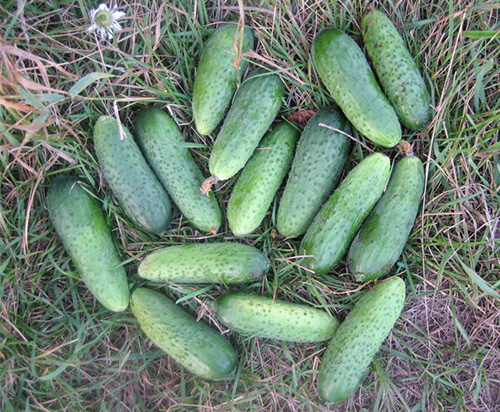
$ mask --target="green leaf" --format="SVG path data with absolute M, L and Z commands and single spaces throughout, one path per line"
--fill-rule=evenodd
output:
M 480 276 L 472 269 L 465 265 L 457 256 L 457 259 L 461 265 L 467 275 L 471 278 L 472 282 L 478 286 L 483 292 L 495 298 L 500 299 L 500 294 L 492 287 Z
M 115 77 L 112 75 L 107 73 L 96 72 L 88 74 L 79 80 L 70 88 L 69 93 L 72 99 L 73 98 L 80 93 L 86 88 L 96 81 L 104 78 Z
M 464 36 L 471 39 L 490 39 L 494 37 L 496 35 L 498 35 L 499 31 L 478 31 L 473 30 L 469 31 L 464 31 Z

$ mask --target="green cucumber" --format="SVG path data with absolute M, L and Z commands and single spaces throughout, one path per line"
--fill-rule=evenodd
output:
M 332 338 L 339 324 L 338 320 L 327 312 L 309 306 L 282 301 L 262 296 L 258 296 L 241 293 L 231 293 L 217 299 L 215 307 L 217 317 L 228 327 L 240 333 L 254 336 L 294 342 L 317 342 L 327 340 Z
M 313 40 L 312 53 L 314 65 L 321 79 L 333 98 L 356 129 L 374 143 L 386 147 L 394 147 L 401 139 L 401 127 L 396 113 L 380 88 L 372 71 L 363 53 L 354 40 L 342 31 L 335 29 L 324 29 Z
M 333 127 L 346 133 L 350 133 L 350 126 L 346 119 L 336 108 L 328 107 L 320 110 L 309 120 L 300 137 L 286 186 L 280 201 L 277 218 L 277 228 L 282 235 L 287 237 L 303 235 L 326 199 L 330 196 L 338 182 L 346 162 L 350 147 L 350 139 L 344 134 L 320 125 L 321 124 Z
M 258 69 L 251 73 L 241 86 L 235 96 L 234 100 L 213 146 L 209 162 L 210 174 L 219 180 L 227 180 L 243 168 L 277 115 L 281 106 L 284 93 L 284 86 L 279 76 L 262 70 Z
M 348 258 L 350 272 L 355 276 L 357 281 L 367 281 L 375 279 L 387 273 L 401 255 L 416 219 L 424 189 L 424 172 L 422 162 L 416 157 L 406 157 L 399 161 L 395 166 L 386 191 L 359 231 L 350 247 Z
M 221 121 L 230 104 L 238 83 L 247 65 L 245 59 L 239 60 L 239 64 L 235 65 L 236 59 L 253 48 L 253 32 L 247 28 L 243 29 L 235 24 L 223 24 L 210 37 L 202 54 L 196 74 L 193 91 L 193 113 L 196 129 L 202 135 L 210 134 Z
M 160 233 L 166 230 L 171 218 L 171 209 L 170 200 L 165 190 L 147 163 L 128 129 L 121 125 L 123 137 L 120 132 L 120 126 L 115 118 L 111 116 L 100 116 L 94 128 L 94 147 L 102 174 L 127 215 L 132 221 L 146 231 L 152 233 Z
M 379 80 L 386 95 L 396 111 L 402 123 L 410 129 L 416 130 L 426 127 L 429 123 L 432 116 L 430 104 L 430 96 L 416 64 L 406 46 L 396 27 L 385 14 L 377 10 L 373 10 L 364 16 L 362 20 L 362 34 L 366 49 Z
M 362 160 L 346 177 L 323 206 L 311 224 L 306 233 L 301 244 L 302 254 L 310 256 L 304 258 L 302 262 L 305 266 L 319 274 L 324 274 L 335 266 L 342 259 L 357 231 L 374 206 L 381 196 L 390 176 L 390 162 L 388 157 L 380 153 L 374 153 Z
M 274 126 L 272 130 L 266 135 L 246 166 L 233 190 L 228 204 L 227 215 L 229 226 L 235 235 L 245 235 L 251 233 L 259 226 L 265 215 L 290 166 L 299 132 L 297 128 L 285 122 L 281 122 Z
M 396 277 L 377 284 L 360 298 L 339 328 L 324 354 L 322 358 L 317 381 L 318 391 L 322 399 L 328 403 L 335 403 L 342 402 L 358 388 L 366 374 L 366 370 L 383 342 L 389 334 L 400 315 L 404 305 L 405 295 L 405 286 L 404 281 Z
M 168 298 L 160 293 L 144 288 L 139 288 L 133 291 L 131 298 L 131 309 L 144 333 L 157 345 L 176 361 L 193 373 L 207 380 L 220 380 L 233 378 L 237 365 L 237 358 L 234 350 L 230 343 L 216 331 L 200 321 L 178 306 Z
M 112 240 L 111 234 L 100 205 L 89 190 L 83 187 L 79 180 L 73 176 L 61 176 L 54 179 L 50 186 L 47 197 L 47 205 L 51 220 L 64 246 L 83 281 L 99 302 L 109 309 L 116 312 L 124 311 L 128 307 L 129 299 L 129 290 L 126 274 Z
M 221 213 L 217 201 L 212 193 L 208 196 L 201 193 L 200 187 L 204 179 L 202 173 L 192 157 L 184 141 L 183 136 L 174 120 L 165 112 L 156 108 L 150 108 L 142 111 L 137 115 L 135 123 L 138 142 L 151 166 L 181 212 L 195 227 L 204 232 L 216 232 L 221 225 Z
M 162 248 L 148 255 L 141 263 L 138 268 L 138 274 L 143 278 L 153 281 L 183 283 L 221 283 L 226 284 L 250 281 L 261 278 L 269 269 L 270 263 L 268 259 L 262 252 L 255 248 L 244 244 L 227 242 L 221 243 L 207 243 L 187 244 Z

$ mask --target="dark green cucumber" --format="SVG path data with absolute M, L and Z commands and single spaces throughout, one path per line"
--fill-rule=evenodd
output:
M 318 376 L 318 391 L 322 399 L 328 403 L 337 403 L 343 401 L 356 390 L 361 383 L 368 367 L 383 342 L 388 336 L 399 316 L 404 305 L 405 295 L 405 285 L 402 279 L 396 277 L 379 283 L 363 295 L 353 308 L 339 328 L 324 354 L 321 363 Z
M 142 111 L 137 115 L 135 123 L 137 139 L 149 163 L 177 206 L 185 217 L 197 228 L 205 232 L 216 232 L 221 224 L 221 213 L 217 201 L 212 192 L 208 197 L 200 192 L 200 187 L 204 180 L 202 173 L 189 152 L 178 126 L 168 114 L 158 108 L 151 108 Z
M 219 180 L 227 180 L 243 168 L 277 115 L 281 106 L 284 93 L 284 86 L 279 76 L 262 70 L 257 69 L 244 81 L 236 94 L 233 102 L 214 144 L 209 162 L 210 173 Z
M 389 100 L 395 109 L 402 123 L 413 131 L 426 127 L 430 121 L 432 116 L 430 104 L 430 96 L 418 68 L 397 29 L 385 14 L 377 10 L 373 10 L 364 16 L 362 20 L 362 33 L 367 53 L 371 59 L 373 66 L 384 91 Z
M 237 358 L 234 350 L 230 343 L 212 328 L 196 319 L 165 296 L 157 292 L 144 288 L 138 288 L 131 295 L 131 308 L 134 315 L 137 319 L 142 330 L 152 341 L 176 361 L 195 374 L 205 379 L 212 380 L 230 379 L 234 375 L 237 365 Z
M 350 146 L 350 139 L 344 134 L 320 125 L 324 124 L 335 128 L 346 133 L 350 133 L 350 126 L 346 119 L 341 112 L 334 108 L 328 107 L 320 110 L 309 120 L 300 137 L 286 186 L 280 201 L 277 218 L 277 229 L 284 236 L 300 236 L 305 232 L 324 202 L 331 194 L 337 184 L 346 162 Z
M 259 226 L 265 215 L 290 166 L 299 132 L 297 128 L 285 122 L 281 122 L 275 126 L 263 139 L 260 146 L 252 156 L 238 180 L 232 192 L 227 211 L 229 226 L 235 235 L 245 235 L 251 233 Z
M 424 172 L 422 162 L 416 157 L 406 157 L 399 161 L 395 166 L 386 191 L 359 231 L 351 245 L 348 257 L 350 272 L 355 276 L 357 281 L 367 281 L 375 279 L 387 273 L 401 255 L 416 219 L 424 189 Z
M 312 52 L 314 65 L 325 86 L 351 123 L 359 132 L 376 144 L 386 147 L 394 147 L 401 139 L 401 128 L 397 115 L 380 88 L 370 67 L 363 53 L 355 41 L 342 31 L 335 29 L 325 29 L 320 32 L 313 41 Z
M 165 247 L 154 252 L 146 257 L 139 266 L 138 271 L 139 276 L 152 281 L 171 281 L 177 283 L 221 283 L 228 284 L 255 280 L 263 276 L 269 269 L 270 263 L 267 257 L 260 251 L 250 246 L 237 243 L 225 242 L 223 243 L 210 243 L 186 244 L 178 246 Z
M 253 48 L 253 32 L 247 28 L 243 29 L 235 24 L 223 24 L 210 37 L 202 54 L 196 74 L 193 92 L 193 115 L 197 131 L 202 135 L 206 135 L 212 132 L 222 119 L 230 104 L 237 87 L 238 82 L 247 65 L 246 59 L 239 60 L 239 64 L 235 64 L 236 60 L 243 54 Z
M 319 274 L 323 274 L 334 267 L 342 259 L 357 231 L 374 206 L 381 196 L 390 176 L 390 162 L 388 157 L 380 153 L 375 153 L 368 156 L 355 167 L 340 184 L 323 206 L 309 227 L 301 243 L 302 253 L 311 256 L 304 258 L 302 262 L 305 266 Z
M 240 293 L 232 293 L 217 299 L 215 308 L 218 318 L 228 327 L 240 333 L 254 336 L 294 342 L 317 342 L 327 340 L 332 338 L 339 324 L 338 320 L 326 311 L 303 305 L 277 300 L 271 298 Z
M 111 234 L 99 204 L 89 189 L 83 187 L 75 176 L 62 176 L 54 179 L 51 184 L 48 192 L 47 205 L 51 220 L 64 246 L 83 281 L 99 302 L 109 309 L 116 312 L 124 311 L 128 307 L 129 299 L 129 290 L 126 274 L 112 240 Z
M 171 218 L 171 209 L 170 200 L 165 190 L 147 163 L 134 139 L 126 127 L 122 126 L 124 137 L 120 132 L 120 126 L 115 118 L 111 116 L 101 116 L 96 123 L 94 130 L 94 146 L 101 171 L 109 186 L 127 215 L 132 221 L 146 231 L 152 233 L 160 233 L 166 230 Z

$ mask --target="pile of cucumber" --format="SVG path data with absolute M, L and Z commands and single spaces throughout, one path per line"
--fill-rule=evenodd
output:
M 195 128 L 202 136 L 218 130 L 208 163 L 211 177 L 204 176 L 200 165 L 195 162 L 173 117 L 158 108 L 146 108 L 135 116 L 134 135 L 113 116 L 102 116 L 94 127 L 94 148 L 104 179 L 131 222 L 146 233 L 161 234 L 167 230 L 172 217 L 170 198 L 193 227 L 216 236 L 224 217 L 211 187 L 242 172 L 231 194 L 226 213 L 231 232 L 240 237 L 257 230 L 288 173 L 276 215 L 277 231 L 284 237 L 301 237 L 302 266 L 321 276 L 334 268 L 347 253 L 348 268 L 357 282 L 374 281 L 388 273 L 400 256 L 415 222 L 424 189 L 424 173 L 421 161 L 407 147 L 406 156 L 392 165 L 388 155 L 376 152 L 369 154 L 341 179 L 352 145 L 351 133 L 354 129 L 377 145 L 390 148 L 401 142 L 401 124 L 414 131 L 426 127 L 431 120 L 430 99 L 424 81 L 395 26 L 383 13 L 374 10 L 363 16 L 362 27 L 364 45 L 380 82 L 380 86 L 361 48 L 345 32 L 332 28 L 321 30 L 312 44 L 312 61 L 321 80 L 338 107 L 324 107 L 308 120 L 303 130 L 286 120 L 276 121 L 286 88 L 278 73 L 260 67 L 242 79 L 248 62 L 244 54 L 253 48 L 253 32 L 236 24 L 222 24 L 208 40 L 196 74 L 192 101 Z M 50 217 L 80 276 L 99 302 L 112 311 L 125 311 L 129 305 L 146 335 L 182 365 L 205 380 L 231 379 L 239 363 L 232 345 L 221 334 L 196 319 L 162 294 L 146 288 L 137 288 L 130 294 L 125 270 L 115 248 L 113 238 L 97 197 L 86 184 L 71 176 L 54 178 L 46 198 Z M 372 359 L 400 315 L 405 299 L 405 284 L 399 277 L 392 277 L 369 286 L 342 324 L 326 310 L 233 291 L 219 298 L 213 306 L 219 320 L 233 330 L 246 335 L 296 342 L 330 341 L 318 371 L 318 391 L 324 402 L 341 402 L 358 388 Z M 271 263 L 263 252 L 242 243 L 220 241 L 165 247 L 148 255 L 138 266 L 138 275 L 150 282 L 229 285 L 258 280 L 270 270 Z

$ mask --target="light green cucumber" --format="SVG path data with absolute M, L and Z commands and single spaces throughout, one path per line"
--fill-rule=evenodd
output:
M 251 233 L 259 226 L 265 215 L 290 166 L 299 132 L 297 128 L 285 122 L 281 122 L 275 125 L 271 131 L 262 139 L 260 146 L 251 157 L 233 190 L 228 204 L 227 215 L 230 228 L 235 235 L 245 235 Z
M 129 289 L 126 274 L 112 240 L 111 234 L 98 201 L 94 198 L 94 194 L 74 176 L 62 176 L 54 179 L 50 186 L 47 197 L 47 205 L 51 220 L 64 246 L 83 281 L 99 302 L 109 309 L 116 312 L 124 311 L 128 307 L 129 299 Z
M 317 342 L 327 340 L 332 338 L 339 324 L 338 320 L 326 311 L 300 304 L 282 301 L 262 296 L 251 295 L 242 293 L 231 293 L 217 299 L 215 307 L 217 316 L 228 327 L 240 333 L 260 337 L 295 342 Z
M 390 177 L 390 162 L 388 157 L 380 153 L 374 153 L 365 158 L 351 171 L 325 203 L 311 224 L 306 233 L 301 244 L 302 254 L 311 256 L 303 258 L 302 264 L 320 274 L 324 274 L 338 264 L 346 252 L 351 242 L 362 223 L 380 198 Z
M 346 162 L 350 147 L 350 138 L 341 132 L 350 133 L 350 126 L 346 119 L 339 110 L 332 107 L 328 107 L 320 110 L 308 121 L 300 137 L 286 186 L 280 201 L 277 217 L 277 229 L 284 237 L 301 236 L 306 230 L 324 202 L 331 194 L 337 184 Z M 321 124 L 332 127 L 340 131 L 337 131 L 320 125 Z
M 377 284 L 360 298 L 339 328 L 324 354 L 320 366 L 317 384 L 319 394 L 326 403 L 340 403 L 357 390 L 366 374 L 366 370 L 382 344 L 389 334 L 400 315 L 404 305 L 405 295 L 405 286 L 404 281 L 396 277 Z
M 131 309 L 144 333 L 157 345 L 176 361 L 193 373 L 207 380 L 220 380 L 233 378 L 237 365 L 237 358 L 234 350 L 230 343 L 217 332 L 204 323 L 199 321 L 168 298 L 160 293 L 144 288 L 139 288 L 133 291 L 131 298 Z
M 253 48 L 253 32 L 247 28 L 242 28 L 235 24 L 223 24 L 209 38 L 201 57 L 196 74 L 193 91 L 193 113 L 196 129 L 201 135 L 206 135 L 212 132 L 221 121 L 230 104 L 242 74 L 247 66 L 247 61 L 240 56 Z

